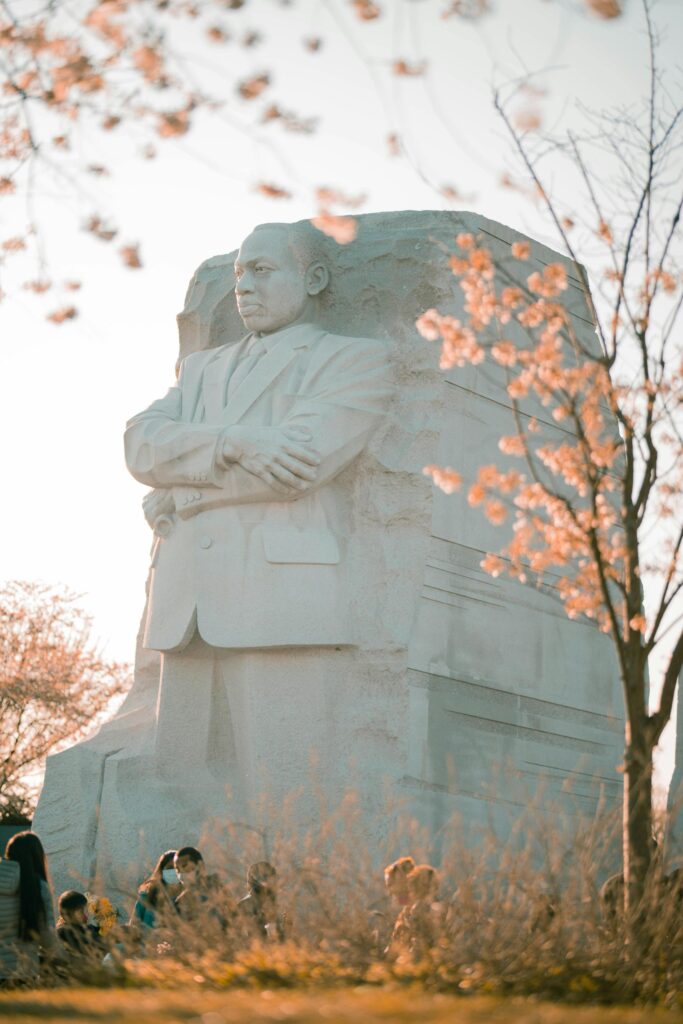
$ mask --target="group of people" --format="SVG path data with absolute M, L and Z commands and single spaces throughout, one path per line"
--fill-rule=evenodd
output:
M 163 852 L 150 875 L 141 883 L 129 922 L 122 924 L 119 914 L 106 897 L 97 899 L 73 888 L 62 893 L 57 900 L 58 916 L 55 921 L 46 855 L 37 834 L 25 830 L 10 839 L 0 863 L 0 983 L 29 982 L 39 976 L 41 965 L 48 965 L 60 974 L 76 973 L 85 966 L 116 964 L 117 954 L 129 955 L 172 948 L 173 936 L 198 930 L 205 940 L 212 927 L 242 943 L 254 940 L 282 942 L 290 935 L 288 916 L 279 909 L 277 869 L 266 860 L 252 864 L 247 871 L 247 893 L 236 902 L 230 900 L 218 876 L 208 873 L 201 851 L 191 846 Z M 417 865 L 412 857 L 402 857 L 384 869 L 385 892 L 394 904 L 396 917 L 387 952 L 408 948 L 417 951 L 434 941 L 437 930 L 436 894 L 439 882 L 436 870 L 429 865 Z
M 191 846 L 163 852 L 150 875 L 140 884 L 131 917 L 126 924 L 107 897 L 96 898 L 72 888 L 58 896 L 58 916 L 55 920 L 46 854 L 36 833 L 25 831 L 10 838 L 0 862 L 0 984 L 31 983 L 38 978 L 44 965 L 64 976 L 76 976 L 85 968 L 114 966 L 125 956 L 152 955 L 184 949 L 193 936 L 205 945 L 215 936 L 234 949 L 254 941 L 283 942 L 292 932 L 289 916 L 280 910 L 277 870 L 267 860 L 252 864 L 247 871 L 247 894 L 235 901 L 217 875 L 208 873 L 201 851 Z M 421 956 L 438 942 L 443 929 L 445 905 L 438 902 L 439 876 L 435 868 L 405 855 L 384 868 L 385 897 L 390 904 L 377 911 L 376 948 L 388 956 Z M 616 917 L 619 897 L 623 897 L 623 878 L 613 875 L 600 891 L 600 901 L 608 923 Z M 556 914 L 554 901 L 544 896 L 535 908 L 533 929 L 547 926 Z M 683 894 L 680 868 L 664 880 L 680 904 Z
M 191 846 L 163 852 L 150 875 L 140 884 L 131 917 L 126 924 L 110 901 L 73 889 L 62 892 L 57 901 L 58 916 L 55 921 L 46 854 L 36 833 L 25 831 L 10 838 L 0 863 L 0 984 L 29 983 L 39 977 L 43 965 L 62 975 L 77 975 L 84 968 L 115 965 L 120 957 L 169 951 L 195 933 L 203 942 L 210 940 L 212 929 L 238 946 L 257 940 L 282 943 L 290 934 L 289 917 L 279 909 L 277 870 L 267 861 L 254 862 L 247 871 L 247 892 L 239 901 L 232 900 L 217 875 L 208 873 L 201 851 Z M 438 937 L 439 905 L 435 902 L 439 881 L 436 870 L 428 864 L 417 865 L 412 857 L 402 857 L 384 869 L 386 895 L 394 906 L 395 925 L 384 951 L 388 954 L 406 949 L 417 952 L 429 947 Z
M 285 936 L 285 921 L 278 908 L 277 871 L 267 860 L 251 864 L 247 873 L 248 892 L 235 904 L 231 904 L 218 877 L 207 872 L 203 856 L 196 848 L 187 846 L 177 850 L 168 850 L 161 855 L 152 873 L 139 888 L 130 924 L 144 930 L 165 927 L 177 922 L 192 926 L 213 924 L 223 931 L 230 929 L 244 933 L 246 937 L 283 940 Z
M 286 917 L 279 912 L 277 896 L 277 871 L 265 860 L 251 865 L 247 873 L 248 892 L 232 905 L 218 877 L 207 872 L 201 851 L 189 846 L 163 852 L 150 876 L 140 885 L 132 914 L 126 924 L 106 897 L 97 899 L 74 888 L 61 893 L 57 901 L 58 916 L 55 920 L 46 853 L 37 835 L 27 830 L 10 838 L 0 862 L 0 984 L 32 983 L 45 965 L 60 975 L 77 975 L 85 968 L 115 965 L 119 957 L 172 948 L 167 939 L 177 933 L 199 931 L 206 939 L 212 926 L 245 942 L 255 939 L 282 941 L 286 938 Z

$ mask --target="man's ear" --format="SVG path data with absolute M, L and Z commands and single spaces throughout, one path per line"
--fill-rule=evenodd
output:
M 320 294 L 327 286 L 329 282 L 329 271 L 323 262 L 314 262 L 309 267 L 306 273 L 306 288 L 308 295 L 312 296 Z

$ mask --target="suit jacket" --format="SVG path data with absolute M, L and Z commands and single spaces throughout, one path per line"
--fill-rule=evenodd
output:
M 392 389 L 388 348 L 380 341 L 337 336 L 309 324 L 292 326 L 265 338 L 267 351 L 226 402 L 227 382 L 248 341 L 191 354 L 182 361 L 178 382 L 166 396 L 129 421 L 124 438 L 128 469 L 138 481 L 157 488 L 172 488 L 176 511 L 168 535 L 157 539 L 154 549 L 144 646 L 164 652 L 182 648 L 196 630 L 208 644 L 223 648 L 350 644 L 354 642 L 350 591 L 346 568 L 346 541 L 351 525 L 351 485 L 336 478 L 361 452 L 386 413 Z M 237 424 L 308 426 L 321 461 L 315 482 L 285 497 L 235 462 L 225 467 L 220 457 L 226 427 Z

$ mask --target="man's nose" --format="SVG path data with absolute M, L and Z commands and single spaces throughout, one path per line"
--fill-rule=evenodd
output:
M 250 275 L 244 273 L 235 284 L 235 291 L 237 295 L 242 295 L 251 293 L 253 290 L 253 281 Z

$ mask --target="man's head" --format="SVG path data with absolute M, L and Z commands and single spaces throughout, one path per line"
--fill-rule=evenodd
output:
M 329 282 L 329 273 L 324 257 L 324 239 L 307 221 L 299 224 L 268 224 L 257 227 L 242 243 L 235 264 L 237 305 L 246 328 L 265 334 L 269 334 L 296 323 L 305 322 L 311 318 L 314 310 L 316 297 L 323 292 Z
M 401 905 L 406 905 L 409 901 L 409 888 L 407 884 L 407 877 L 412 872 L 416 865 L 414 859 L 410 856 L 405 856 L 400 858 L 385 868 L 384 873 L 385 886 L 390 895 Z
M 203 858 L 200 852 L 195 847 L 183 847 L 176 852 L 174 860 L 174 866 L 179 877 L 184 887 L 188 887 L 194 884 L 203 876 L 205 868 Z
M 427 900 L 433 898 L 438 887 L 438 875 L 435 869 L 431 865 L 425 864 L 415 866 L 413 870 L 407 875 L 406 880 L 410 894 L 413 900 Z
M 277 872 L 275 868 L 269 862 L 263 861 L 252 864 L 249 868 L 247 875 L 247 880 L 249 887 L 254 893 L 259 894 L 265 892 L 274 892 L 276 888 Z
M 73 890 L 69 890 L 64 892 L 60 895 L 58 903 L 59 913 L 63 920 L 68 924 L 87 924 L 88 916 L 87 910 L 88 902 L 87 898 L 83 893 Z

